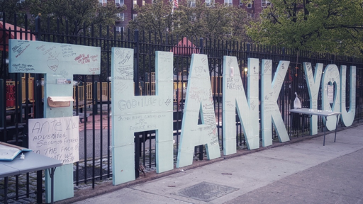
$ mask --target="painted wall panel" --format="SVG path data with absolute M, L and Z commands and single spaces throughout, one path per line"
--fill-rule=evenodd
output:
M 112 151 L 113 155 L 112 159 L 113 171 L 113 184 L 116 185 L 130 181 L 135 180 L 134 141 L 134 133 L 143 131 L 156 130 L 156 155 L 157 173 L 163 172 L 173 169 L 173 110 L 173 53 L 167 52 L 156 52 L 156 60 L 155 64 L 156 78 L 156 96 L 134 96 L 134 50 L 125 48 L 113 48 L 112 50 L 112 58 L 111 71 L 112 83 L 111 87 L 112 95 L 112 134 L 113 146 Z
M 340 112 L 341 108 L 340 101 L 340 74 L 338 68 L 335 64 L 330 64 L 326 66 L 323 76 L 322 85 L 322 109 L 328 111 Z M 336 122 L 337 120 L 336 116 L 329 116 L 326 121 L 324 117 L 323 119 L 324 121 L 328 130 L 335 130 L 336 126 Z M 334 84 L 335 84 L 334 89 L 334 99 L 333 106 L 330 105 L 328 98 L 328 88 L 327 88 L 329 83 L 333 85 Z
M 284 122 L 282 119 L 281 113 L 277 104 L 277 100 L 289 65 L 289 61 L 280 61 L 274 76 L 272 83 L 271 84 L 272 74 L 272 60 L 262 60 L 261 87 L 261 117 L 262 139 L 262 146 L 264 147 L 272 145 L 272 128 L 271 123 L 273 123 L 279 138 L 279 142 L 284 142 L 289 141 L 289 136 L 288 136 Z
M 310 109 L 317 109 L 318 107 L 318 95 L 320 87 L 321 77 L 323 68 L 323 64 L 319 63 L 317 63 L 315 68 L 315 72 L 313 75 L 312 66 L 310 62 L 304 62 L 303 65 L 304 70 L 305 74 L 306 77 L 305 77 L 308 89 L 310 100 Z M 314 115 L 310 118 L 310 134 L 313 135 L 317 134 L 318 128 L 317 126 L 318 122 L 318 116 Z M 298 93 L 299 95 L 302 93 Z
M 41 73 L 45 74 L 44 92 L 44 114 L 46 118 L 69 117 L 73 115 L 73 102 L 71 102 L 69 107 L 50 108 L 47 103 L 47 98 L 56 96 L 65 97 L 73 97 L 73 74 L 84 74 L 84 75 L 99 74 L 101 65 L 100 57 L 101 51 L 99 47 L 95 47 L 58 43 L 36 41 L 14 40 L 9 40 L 9 72 L 14 73 Z M 55 182 L 54 193 L 55 201 L 66 199 L 74 196 L 73 183 L 73 164 L 68 164 L 57 168 L 54 175 Z M 50 203 L 50 177 L 46 175 L 46 202 Z M 71 83 L 60 83 L 56 81 L 65 79 Z
M 223 151 L 224 155 L 227 155 L 236 153 L 236 109 L 244 132 L 248 148 L 251 149 L 255 149 L 259 148 L 259 59 L 252 58 L 248 58 L 248 96 L 246 97 L 240 73 L 240 71 L 236 57 L 224 56 L 223 63 L 223 137 Z
M 345 126 L 351 126 L 354 120 L 356 108 L 356 66 L 351 66 L 350 69 L 350 84 L 349 88 L 350 92 L 350 96 L 349 111 L 346 110 L 346 66 L 344 65 L 340 68 L 341 90 L 340 95 L 341 93 L 341 114 L 342 112 L 341 119 Z
M 213 99 L 210 80 L 207 55 L 199 54 L 193 54 L 189 71 L 188 84 L 184 111 L 182 123 L 182 130 L 178 152 L 177 168 L 181 167 L 191 165 L 193 160 L 194 147 L 200 145 L 205 145 L 208 159 L 212 159 L 220 157 L 220 150 L 216 124 Z M 198 124 L 198 118 L 200 112 L 202 124 Z

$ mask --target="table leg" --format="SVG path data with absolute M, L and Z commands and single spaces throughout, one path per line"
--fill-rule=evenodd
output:
M 299 115 L 299 119 L 297 124 L 298 124 L 299 127 L 300 125 L 300 119 L 302 114 L 297 114 Z M 298 127 L 297 130 L 297 137 L 299 137 Z
M 324 135 L 323 146 L 325 146 L 325 140 L 326 132 L 324 128 L 323 126 L 323 129 Z M 326 126 L 327 120 L 327 116 L 325 116 L 325 124 Z M 325 127 L 325 128 L 326 128 L 327 127 Z
M 304 134 L 303 133 L 305 129 L 305 119 L 304 121 L 305 117 L 305 114 L 302 114 L 302 128 L 303 126 L 302 131 L 302 138 Z
M 312 115 L 308 115 L 302 114 L 302 122 L 303 126 L 302 137 L 305 135 L 303 133 L 305 129 L 305 118 L 307 118 L 308 119 L 312 117 Z
M 8 181 L 8 177 L 5 177 L 4 180 L 4 204 L 5 204 L 9 203 L 7 201 L 7 195 Z
M 49 173 L 51 180 L 51 203 L 53 204 L 54 202 L 54 174 L 56 167 L 52 168 L 51 168 Z
M 335 131 L 335 135 L 334 142 L 336 142 L 336 135 L 338 123 L 339 119 L 339 115 L 337 115 L 336 127 Z

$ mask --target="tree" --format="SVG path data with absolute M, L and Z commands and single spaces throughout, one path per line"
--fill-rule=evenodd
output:
M 48 17 L 50 21 L 50 29 L 59 30 L 63 32 L 66 28 L 66 24 L 68 23 L 68 34 L 72 35 L 76 35 L 82 32 L 87 32 L 93 24 L 96 28 L 100 25 L 105 26 L 114 26 L 117 18 L 116 14 L 122 12 L 126 7 L 116 7 L 114 3 L 108 3 L 105 5 L 101 5 L 98 0 L 27 0 L 29 7 L 29 12 L 34 16 L 40 15 L 43 20 L 41 22 L 41 28 L 47 28 L 48 24 Z M 57 23 L 58 20 L 59 26 Z
M 112 31 L 114 27 L 117 14 L 123 11 L 127 7 L 116 7 L 114 3 L 100 4 L 98 0 L 25 0 L 28 4 L 28 10 L 32 17 L 40 16 L 40 23 L 41 31 L 51 34 L 65 33 L 68 37 L 67 38 L 61 37 L 56 39 L 59 41 L 69 43 L 78 43 L 79 37 L 83 35 L 88 36 L 96 36 L 100 35 L 105 36 L 108 29 L 102 29 L 102 27 L 110 26 Z M 107 64 L 102 64 L 101 73 L 101 80 L 106 80 L 110 73 L 107 73 Z M 107 53 L 102 52 L 101 57 L 105 59 L 107 58 Z M 32 18 L 33 27 L 36 19 Z M 114 33 L 110 31 L 109 35 L 112 37 Z M 100 41 L 99 47 L 102 46 L 103 41 Z
M 172 6 L 170 3 L 166 3 L 162 0 L 156 0 L 151 4 L 147 4 L 141 7 L 137 7 L 135 10 L 137 11 L 138 15 L 135 20 L 129 22 L 128 27 L 132 30 L 136 29 L 147 32 L 152 32 L 156 34 L 159 39 L 161 39 L 163 34 L 172 30 L 173 24 L 175 17 L 172 13 Z
M 9 23 L 14 24 L 14 15 L 16 14 L 21 15 L 25 15 L 27 6 L 26 2 L 22 2 L 18 0 L 0 0 L 0 13 L 1 11 L 0 18 L 4 20 L 4 16 L 2 15 L 6 15 L 5 18 L 6 23 Z M 23 23 L 23 18 L 19 18 L 17 21 L 17 25 L 21 25 L 22 21 Z
M 206 6 L 204 1 L 196 0 L 193 6 L 190 1 L 183 1 L 180 3 L 178 8 L 173 9 L 171 3 L 166 3 L 162 0 L 155 0 L 152 4 L 146 5 L 137 9 L 138 13 L 136 20 L 129 22 L 129 28 L 155 32 L 161 39 L 162 33 L 167 33 L 179 36 L 196 36 L 211 39 L 219 39 L 238 40 L 245 39 L 244 25 L 246 25 L 246 12 L 242 9 L 227 6 L 219 4 L 215 4 L 211 6 Z
M 180 23 L 180 29 L 175 30 L 178 33 L 185 33 L 189 35 L 196 35 L 201 36 L 205 38 L 212 39 L 235 40 L 245 40 L 246 38 L 245 30 L 243 29 L 246 24 L 247 26 L 247 16 L 245 10 L 235 7 L 233 7 L 217 3 L 210 6 L 211 7 L 206 6 L 204 2 L 197 0 L 195 7 L 190 7 L 187 3 L 183 3 L 180 7 L 175 13 L 182 13 L 178 15 L 183 17 Z
M 248 29 L 248 33 L 255 42 L 271 45 L 278 45 L 288 48 L 292 48 L 297 51 L 304 49 L 313 51 L 335 53 L 352 55 L 363 54 L 362 38 L 363 34 L 362 30 L 363 18 L 362 0 L 277 0 L 270 0 L 273 6 L 264 10 L 260 21 L 252 23 L 251 27 Z

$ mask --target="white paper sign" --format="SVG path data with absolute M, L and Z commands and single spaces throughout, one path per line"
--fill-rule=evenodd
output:
M 327 87 L 328 91 L 327 89 L 328 97 L 328 99 L 329 103 L 333 103 L 334 101 L 334 95 L 333 90 L 334 92 L 334 86 L 332 85 L 328 85 Z
M 79 116 L 75 116 L 71 117 L 49 118 L 30 119 L 28 123 L 29 143 L 29 148 L 33 150 L 35 153 L 39 154 L 62 161 L 64 165 L 72 163 L 79 161 Z

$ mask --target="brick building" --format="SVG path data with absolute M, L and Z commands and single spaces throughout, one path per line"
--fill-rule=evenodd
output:
M 138 5 L 140 7 L 146 4 L 151 4 L 153 0 L 98 0 L 105 5 L 107 2 L 114 2 L 117 6 L 121 6 L 126 5 L 127 9 L 123 12 L 118 14 L 121 19 L 116 21 L 116 30 L 121 32 L 121 29 L 126 27 L 129 22 L 137 17 L 137 13 L 134 5 Z M 263 9 L 272 5 L 268 0 L 252 0 L 250 3 L 244 4 L 239 0 L 204 0 L 207 6 L 212 6 L 214 2 L 222 4 L 229 4 L 227 5 L 238 7 L 246 10 L 249 18 L 258 18 Z M 169 0 L 172 1 L 182 1 L 186 1 L 190 2 L 190 6 L 195 6 L 195 0 Z M 164 1 L 170 1 L 166 0 Z

